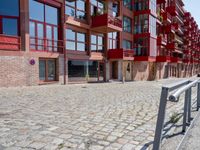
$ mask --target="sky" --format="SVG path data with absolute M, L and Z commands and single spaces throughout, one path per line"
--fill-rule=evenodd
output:
M 185 5 L 185 9 L 190 12 L 191 12 L 192 15 L 197 23 L 200 29 L 200 0 L 183 0 L 183 1 Z

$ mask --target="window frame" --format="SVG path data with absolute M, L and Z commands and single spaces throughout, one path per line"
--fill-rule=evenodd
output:
M 123 16 L 123 31 L 125 32 L 132 33 L 132 19 L 126 16 Z M 127 25 L 125 28 L 125 21 L 129 21 L 127 22 L 128 24 L 130 20 L 130 25 Z
M 87 41 L 87 34 L 84 32 L 77 31 L 69 28 L 68 28 L 66 29 L 65 30 L 65 36 L 67 34 L 67 30 L 72 30 L 75 34 L 75 39 L 74 40 L 70 39 L 67 39 L 67 35 L 66 38 L 66 42 L 65 40 L 66 44 L 65 50 L 73 51 L 86 52 L 87 50 L 87 44 L 88 46 Z M 67 48 L 67 44 L 68 40 L 70 42 L 74 42 L 75 44 L 75 49 L 74 50 L 68 49 Z M 78 40 L 77 34 L 84 34 L 85 36 L 85 42 L 81 41 Z M 84 51 L 80 50 L 77 49 L 78 45 L 79 44 L 85 44 L 85 50 Z
M 112 33 L 108 33 L 112 36 L 111 37 L 108 35 L 108 45 L 109 49 L 114 49 L 118 48 L 119 35 L 118 32 L 110 32 Z M 114 33 L 116 33 L 116 38 L 114 38 Z M 112 47 L 109 46 L 112 44 Z M 115 46 L 115 44 L 116 44 L 116 45 Z
M 43 5 L 44 9 L 43 8 L 44 20 L 42 21 L 40 21 L 32 19 L 29 16 L 29 32 L 30 30 L 30 23 L 34 23 L 34 36 L 30 36 L 30 49 L 33 51 L 46 51 L 55 52 L 59 52 L 61 47 L 60 45 L 62 45 L 60 39 L 61 30 L 59 18 L 60 18 L 60 8 L 49 4 L 47 3 L 43 3 L 39 1 L 35 1 Z M 46 6 L 49 6 L 54 8 L 57 9 L 57 13 L 58 21 L 57 25 L 48 23 L 46 21 Z M 38 24 L 42 24 L 43 28 L 43 37 L 39 37 L 38 34 Z M 47 27 L 50 26 L 51 28 L 51 39 L 47 38 Z M 54 35 L 54 29 L 57 28 L 57 39 L 55 39 Z M 34 44 L 31 43 L 31 40 L 34 40 Z M 41 44 L 39 44 L 40 42 L 38 41 L 42 41 Z M 38 47 L 42 47 L 41 49 Z M 31 47 L 34 46 L 34 48 Z M 50 46 L 49 44 L 50 42 Z
M 76 18 L 76 19 L 83 20 L 83 21 L 87 20 L 87 11 L 86 4 L 86 0 L 80 0 L 84 2 L 85 2 L 85 10 L 80 10 L 82 9 L 77 8 L 77 1 L 74 1 L 75 5 L 76 6 L 72 6 L 68 5 L 65 1 L 65 15 Z M 73 16 L 66 14 L 66 7 L 69 7 L 75 10 L 75 12 L 74 16 Z M 85 17 L 82 19 L 78 17 L 77 16 L 77 12 L 81 12 L 85 14 Z
M 20 36 L 20 0 L 18 0 L 18 16 L 4 15 L 0 15 L 0 35 L 4 35 L 9 36 L 16 37 Z M 3 31 L 3 21 L 4 17 L 6 19 L 16 19 L 17 21 L 17 35 L 12 35 L 4 34 Z
M 90 51 L 93 52 L 102 52 L 103 54 L 104 50 L 104 35 L 98 34 L 91 34 L 90 37 L 91 41 L 90 39 L 91 42 L 90 43 Z M 96 43 L 92 43 L 92 38 L 91 40 L 92 36 L 95 36 L 96 38 Z M 99 44 L 99 39 L 98 41 L 99 37 L 103 38 L 102 39 L 102 44 Z M 92 48 L 91 47 L 94 46 L 96 47 L 96 50 L 92 50 Z M 103 47 L 102 48 L 102 50 L 99 50 L 99 46 Z
M 44 82 L 51 82 L 58 81 L 58 71 L 57 73 L 58 70 L 57 65 L 58 67 L 57 60 L 58 59 L 52 58 L 39 58 L 39 63 L 41 61 L 45 61 L 45 79 L 43 80 L 40 79 L 40 76 L 39 77 L 39 81 Z M 55 64 L 55 80 L 49 80 L 48 77 L 48 62 L 49 60 L 53 60 Z M 40 70 L 38 71 L 40 72 Z M 40 75 L 40 73 L 38 74 Z

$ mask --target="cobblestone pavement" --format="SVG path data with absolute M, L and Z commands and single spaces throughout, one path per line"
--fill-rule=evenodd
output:
M 116 150 L 120 149 L 125 150 L 140 149 L 145 148 L 144 144 L 150 143 L 153 141 L 156 118 L 160 95 L 161 85 L 176 81 L 173 79 L 166 79 L 168 80 L 154 81 L 150 82 L 144 81 L 139 82 L 119 83 L 85 84 L 61 86 L 63 85 L 53 85 L 33 87 L 9 88 L 0 88 L 0 149 L 16 150 L 21 149 L 47 149 L 45 150 L 57 149 L 98 150 L 104 149 L 107 150 Z

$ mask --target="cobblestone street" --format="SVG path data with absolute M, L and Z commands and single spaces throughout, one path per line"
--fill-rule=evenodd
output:
M 0 88 L 0 149 L 18 150 L 19 149 L 44 149 L 49 150 L 58 149 L 97 150 L 103 149 L 108 150 L 116 150 L 120 149 L 125 150 L 130 150 L 134 149 L 138 150 L 145 148 L 145 144 L 150 144 L 153 140 L 157 113 L 161 88 L 161 84 L 166 84 L 174 81 L 176 79 L 169 79 L 165 80 L 149 82 L 145 81 L 124 83 L 126 84 L 118 83 L 86 84 L 60 86 L 62 85 L 53 85 L 32 87 L 10 88 Z

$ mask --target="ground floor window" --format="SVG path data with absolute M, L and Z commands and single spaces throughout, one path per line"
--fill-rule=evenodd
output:
M 56 81 L 56 59 L 40 59 L 39 62 L 39 79 L 42 81 Z
M 69 82 L 70 80 L 71 79 L 76 78 L 76 82 L 77 80 L 77 78 L 82 81 L 82 80 L 87 81 L 96 81 L 103 80 L 103 63 L 96 61 L 79 60 L 72 60 L 68 61 L 68 72 Z

